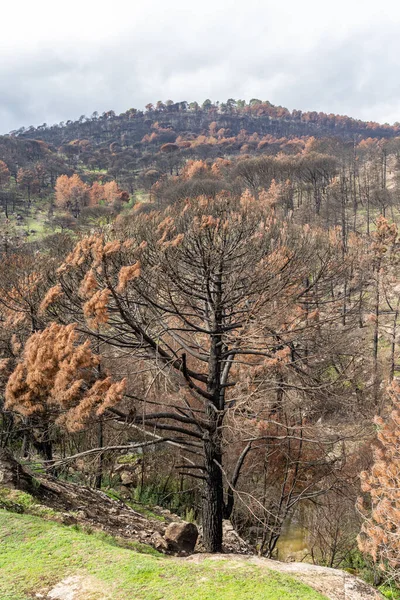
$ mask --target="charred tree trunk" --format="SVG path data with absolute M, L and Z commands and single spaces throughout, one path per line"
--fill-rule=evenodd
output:
M 97 489 L 101 489 L 103 476 L 103 467 L 104 455 L 101 453 L 98 458 L 98 463 L 95 478 L 94 487 Z M 98 447 L 103 447 L 104 443 L 103 428 L 103 423 L 101 418 L 98 425 Z
M 32 475 L 23 468 L 7 449 L 0 449 L 0 487 L 4 487 L 12 489 L 18 489 L 29 493 L 34 487 L 34 481 Z
M 220 263 L 218 271 L 210 279 L 209 316 L 210 330 L 214 332 L 211 339 L 208 367 L 207 391 L 211 399 L 207 408 L 208 428 L 204 435 L 205 479 L 203 489 L 203 536 L 206 549 L 210 552 L 222 552 L 222 526 L 224 507 L 222 461 L 222 444 L 221 433 L 222 417 L 224 406 L 224 396 L 222 357 L 223 344 L 221 331 L 223 318 L 221 309 L 222 287 L 222 263 Z
M 203 538 L 206 549 L 210 552 L 222 552 L 222 526 L 224 506 L 223 489 L 223 475 L 220 467 L 222 459 L 222 454 L 219 441 L 216 437 L 218 435 L 216 431 L 205 438 L 204 442 L 205 464 L 205 480 L 203 488 L 202 516 L 203 524 Z
M 30 440 L 29 420 L 28 417 L 24 417 L 22 421 L 23 422 L 25 426 L 23 436 L 21 452 L 23 458 L 27 458 L 29 456 Z

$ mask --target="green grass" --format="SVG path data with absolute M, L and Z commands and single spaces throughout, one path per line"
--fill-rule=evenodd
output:
M 36 241 L 42 239 L 52 231 L 46 223 L 45 224 L 46 215 L 38 213 L 36 215 L 26 219 L 23 228 L 26 232 L 27 230 L 30 234 L 28 238 L 30 241 Z M 34 231 L 34 233 L 31 232 Z
M 10 513 L 0 509 L 0 600 L 27 600 L 40 590 L 45 590 L 69 575 L 90 575 L 97 585 L 87 597 L 93 600 L 107 599 L 120 600 L 323 600 L 323 596 L 291 578 L 272 571 L 265 570 L 253 565 L 244 565 L 234 560 L 225 562 L 208 559 L 200 564 L 188 563 L 180 559 L 142 554 L 116 546 L 108 536 L 90 535 L 78 530 L 32 516 Z
M 0 507 L 11 512 L 24 513 L 45 518 L 54 519 L 58 516 L 56 512 L 50 508 L 42 505 L 29 494 L 18 490 L 11 490 L 4 488 L 0 488 Z
M 52 231 L 47 222 L 47 209 L 40 209 L 36 206 L 32 205 L 30 209 L 20 210 L 17 209 L 15 213 L 9 213 L 8 227 L 12 229 L 15 235 L 17 234 L 23 237 L 24 241 L 38 241 L 49 235 Z M 4 213 L 0 221 L 0 229 L 4 229 L 6 223 Z M 17 215 L 23 215 L 23 221 L 21 222 L 17 220 Z M 28 232 L 29 236 L 23 235 Z
M 382 594 L 384 598 L 386 598 L 390 600 L 399 600 L 400 598 L 400 591 L 398 590 L 393 589 L 389 586 L 383 586 L 379 588 L 380 593 Z
M 134 198 L 137 203 L 145 203 L 150 201 L 150 193 L 143 189 L 136 189 L 134 194 Z

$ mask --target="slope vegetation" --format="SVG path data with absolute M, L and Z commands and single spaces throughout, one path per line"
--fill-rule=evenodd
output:
M 115 546 L 111 538 L 92 535 L 32 516 L 11 514 L 0 510 L 0 600 L 26 600 L 33 597 L 52 598 L 61 598 L 64 590 L 74 592 L 74 600 L 101 600 L 162 600 L 225 600 L 237 598 L 244 600 L 323 600 L 324 596 L 290 577 L 273 571 L 263 570 L 252 564 L 236 566 L 206 559 L 200 564 L 188 563 L 182 560 L 142 554 Z

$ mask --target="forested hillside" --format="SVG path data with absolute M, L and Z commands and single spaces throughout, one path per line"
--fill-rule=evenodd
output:
M 22 129 L 0 137 L 0 189 L 1 213 L 0 312 L 1 394 L 0 445 L 43 474 L 101 489 L 136 506 L 157 504 L 201 525 L 204 549 L 218 553 L 223 547 L 223 520 L 230 519 L 246 542 L 264 557 L 276 556 L 290 524 L 302 530 L 301 559 L 328 566 L 353 568 L 375 584 L 400 580 L 398 528 L 400 360 L 399 349 L 400 276 L 400 127 L 367 123 L 340 116 L 292 111 L 256 100 L 212 104 L 208 99 L 203 104 L 169 101 L 116 115 L 111 111 L 52 126 Z

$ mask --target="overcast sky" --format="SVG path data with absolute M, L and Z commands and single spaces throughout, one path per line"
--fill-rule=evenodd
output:
M 0 134 L 24 126 L 58 122 L 112 109 L 119 113 L 131 107 L 143 108 L 145 104 L 159 100 L 192 101 L 260 98 L 290 108 L 331 112 L 381 122 L 400 122 L 400 1 L 378 2 L 374 0 L 201 0 L 197 3 L 186 0 L 112 0 L 108 2 L 87 0 L 3 0 L 1 10 L 0 57 Z

